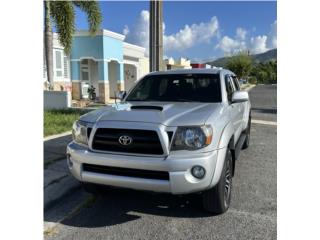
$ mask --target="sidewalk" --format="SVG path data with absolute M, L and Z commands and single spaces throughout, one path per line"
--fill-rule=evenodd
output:
M 65 136 L 59 137 L 47 140 L 44 141 L 44 209 L 48 208 L 52 204 L 57 201 L 71 191 L 75 190 L 76 188 L 81 187 L 79 183 L 76 179 L 72 177 L 68 169 L 66 159 L 66 146 L 72 139 L 70 134 Z

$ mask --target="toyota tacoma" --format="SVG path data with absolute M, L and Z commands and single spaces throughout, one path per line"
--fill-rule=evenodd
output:
M 208 211 L 217 214 L 223 213 L 229 208 L 232 188 L 232 181 L 235 171 L 235 163 L 239 155 L 240 150 L 248 147 L 250 139 L 251 108 L 248 93 L 240 90 L 240 86 L 236 75 L 227 69 L 217 68 L 213 69 L 187 69 L 153 72 L 140 79 L 128 92 L 122 91 L 118 92 L 117 97 L 120 101 L 88 113 L 82 116 L 73 124 L 73 141 L 67 145 L 67 161 L 69 169 L 75 178 L 82 182 L 86 189 L 92 191 L 96 186 L 103 185 L 140 190 L 177 194 L 183 194 L 196 193 L 201 194 L 203 207 Z

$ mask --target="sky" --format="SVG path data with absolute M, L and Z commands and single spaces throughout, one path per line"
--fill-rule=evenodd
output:
M 275 1 L 250 1 L 244 2 L 240 1 L 234 2 L 227 1 L 223 2 L 211 1 L 192 1 L 184 2 L 164 1 L 163 5 L 164 47 L 164 55 L 166 58 L 171 57 L 175 58 L 184 57 L 196 62 L 219 58 L 228 55 L 234 54 L 240 51 L 249 51 L 253 54 L 257 53 L 261 53 L 277 47 L 277 7 Z M 125 41 L 131 43 L 148 48 L 149 36 L 149 1 L 106 1 L 104 2 L 99 2 L 103 17 L 102 28 L 126 35 Z M 76 25 L 77 29 L 88 29 L 86 15 L 79 10 L 76 10 Z

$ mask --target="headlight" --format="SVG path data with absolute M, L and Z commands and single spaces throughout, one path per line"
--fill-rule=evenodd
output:
M 88 144 L 87 133 L 87 127 L 85 123 L 80 121 L 76 121 L 75 123 L 74 121 L 72 133 L 73 139 L 75 142 L 87 145 Z
M 212 133 L 213 135 L 212 127 L 208 125 L 204 126 L 198 126 L 182 127 L 178 127 L 175 136 L 171 150 L 180 150 L 184 149 L 189 150 L 195 150 L 200 149 L 207 146 L 211 143 L 212 139 Z

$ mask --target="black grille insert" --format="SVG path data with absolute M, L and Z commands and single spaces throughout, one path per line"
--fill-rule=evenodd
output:
M 173 136 L 173 131 L 167 131 L 168 136 L 169 140 L 169 142 L 170 144 Z
M 137 169 L 122 168 L 116 167 L 105 166 L 89 164 L 83 164 L 83 171 L 98 173 L 113 175 L 120 176 L 134 177 L 139 178 L 150 179 L 165 180 L 169 180 L 169 173 L 164 171 L 143 170 Z
M 156 131 L 148 130 L 125 129 L 105 128 L 99 128 L 96 132 L 92 144 L 92 148 L 96 150 L 128 153 L 151 154 L 158 155 L 162 155 L 163 151 L 159 137 Z M 132 140 L 131 144 L 127 145 L 122 145 L 119 141 L 120 136 L 129 136 Z

